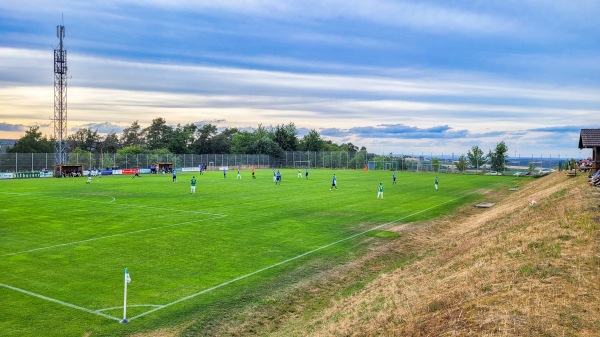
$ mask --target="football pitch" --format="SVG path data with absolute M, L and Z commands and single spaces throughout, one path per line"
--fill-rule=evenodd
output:
M 282 181 L 279 186 L 273 182 L 271 170 L 256 170 L 257 179 L 251 179 L 250 171 L 242 171 L 242 179 L 236 179 L 236 170 L 229 171 L 227 180 L 221 172 L 182 172 L 174 184 L 170 175 L 104 176 L 86 184 L 86 178 L 10 180 L 0 182 L 0 336 L 80 336 L 85 334 L 115 336 L 164 327 L 193 318 L 200 312 L 207 317 L 220 314 L 216 307 L 227 307 L 255 289 L 290 275 L 304 265 L 329 259 L 338 260 L 349 259 L 373 232 L 384 231 L 391 225 L 430 219 L 451 212 L 458 207 L 481 199 L 481 190 L 506 188 L 515 184 L 515 177 L 439 174 L 441 188 L 437 192 L 434 187 L 435 174 L 399 172 L 396 186 L 392 184 L 392 172 L 378 171 L 312 169 L 308 179 L 297 177 L 297 170 L 282 170 Z M 127 286 L 127 324 L 118 324 L 123 316 L 124 268 L 129 270 L 131 281 Z M 194 175 L 198 181 L 195 194 L 190 194 L 190 180 Z M 384 185 L 384 199 L 376 200 L 379 182 Z M 333 173 L 337 175 L 338 189 L 330 190 Z

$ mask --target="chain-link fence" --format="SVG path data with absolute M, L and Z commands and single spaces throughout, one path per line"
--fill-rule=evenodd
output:
M 425 156 L 403 155 L 379 155 L 362 151 L 352 153 L 336 151 L 315 152 L 311 151 L 288 151 L 279 156 L 252 154 L 140 154 L 92 153 L 73 153 L 67 154 L 66 164 L 82 164 L 84 168 L 115 169 L 149 168 L 156 163 L 172 163 L 174 168 L 197 167 L 202 164 L 210 170 L 225 166 L 243 168 L 247 167 L 266 168 L 270 167 L 285 168 L 297 168 L 362 169 L 366 167 L 371 170 L 457 172 L 458 156 L 450 155 L 435 155 Z M 53 153 L 5 153 L 0 155 L 0 172 L 33 172 L 45 169 L 52 171 L 55 165 Z M 557 169 L 562 167 L 568 158 L 552 157 L 517 156 L 508 158 L 506 167 L 521 170 L 527 170 L 531 165 L 534 169 L 549 168 Z M 490 169 L 489 165 L 483 162 L 467 168 L 461 172 L 473 172 L 477 173 Z

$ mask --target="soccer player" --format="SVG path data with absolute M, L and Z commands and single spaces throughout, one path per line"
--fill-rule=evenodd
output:
M 276 177 L 276 184 L 279 185 L 281 184 L 281 174 L 279 170 L 277 170 Z
M 136 177 L 140 177 L 139 172 L 140 174 L 140 169 L 137 169 L 133 172 L 135 172 L 133 177 L 131 178 L 134 179 Z
M 88 177 L 86 183 L 86 184 L 90 184 L 92 180 L 91 171 L 92 170 L 88 170 Z
M 298 169 L 298 179 L 302 178 L 302 174 L 300 169 Z
M 305 172 L 305 178 L 308 179 L 309 172 L 308 167 Z
M 237 170 L 237 174 L 236 181 L 238 179 L 242 179 L 240 172 L 240 169 Z
M 252 171 L 252 179 L 256 179 L 255 173 L 255 169 L 253 166 Z
M 331 191 L 334 187 L 337 191 L 338 188 L 337 187 L 337 179 L 335 173 L 332 178 L 332 185 L 330 189 Z
M 194 175 L 193 178 L 191 180 L 191 192 L 190 192 L 191 194 L 195 193 L 196 189 L 196 185 L 197 181 Z
M 381 181 L 378 188 L 377 200 L 378 199 L 381 197 L 382 200 L 383 198 L 383 187 Z
M 396 184 L 396 174 L 394 171 L 393 176 L 393 184 Z
M 173 169 L 172 174 L 172 181 L 174 184 L 177 180 L 176 173 L 175 169 Z
M 434 183 L 436 191 L 438 191 L 439 181 L 438 177 L 436 177 Z
M 223 170 L 224 179 L 227 178 L 227 170 L 225 167 Z
M 276 177 L 277 175 L 274 167 L 272 168 L 273 176 L 273 180 L 276 184 L 277 182 Z

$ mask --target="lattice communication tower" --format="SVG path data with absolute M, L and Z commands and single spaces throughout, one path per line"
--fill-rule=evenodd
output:
M 64 49 L 63 40 L 65 36 L 65 28 L 62 24 L 57 27 L 57 36 L 59 39 L 59 46 L 54 51 L 54 132 L 55 148 L 54 150 L 55 164 L 66 164 L 66 147 L 67 119 L 67 51 Z

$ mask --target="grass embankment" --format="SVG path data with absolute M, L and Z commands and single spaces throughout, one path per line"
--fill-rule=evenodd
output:
M 248 310 L 247 314 L 210 330 L 210 335 L 329 336 L 597 336 L 600 329 L 600 192 L 587 185 L 585 175 L 567 179 L 562 172 L 521 184 L 519 191 L 490 191 L 484 201 L 497 203 L 492 208 L 482 209 L 468 206 L 442 219 L 390 228 L 399 235 L 369 246 L 371 250 L 358 260 L 314 277 L 284 295 L 274 293 L 269 301 Z M 196 323 L 192 322 L 171 332 L 161 331 L 158 335 L 201 334 Z M 530 200 L 538 202 L 531 207 Z

